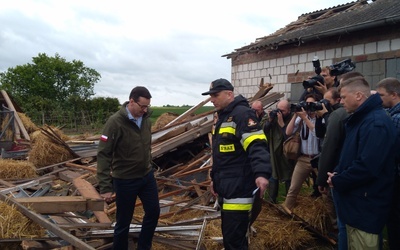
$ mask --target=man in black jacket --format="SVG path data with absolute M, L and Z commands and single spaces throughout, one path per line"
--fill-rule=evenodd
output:
M 235 97 L 233 91 L 234 89 L 231 83 L 225 79 L 217 79 L 211 83 L 210 89 L 201 95 L 210 95 L 212 102 L 218 113 L 218 118 L 213 136 L 212 150 L 213 154 L 213 163 L 211 175 L 211 192 L 218 196 L 218 200 L 221 206 L 221 225 L 223 237 L 223 241 L 225 249 L 237 249 L 244 250 L 248 249 L 248 244 L 247 233 L 251 219 L 250 218 L 255 195 L 263 196 L 268 184 L 268 180 L 271 175 L 271 167 L 270 163 L 266 137 L 260 126 L 254 111 L 249 106 L 247 99 L 240 95 Z

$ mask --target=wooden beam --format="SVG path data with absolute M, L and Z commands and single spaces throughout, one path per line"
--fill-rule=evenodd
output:
M 15 200 L 24 206 L 28 206 L 32 209 L 38 213 L 49 214 L 68 212 L 85 211 L 89 210 L 94 211 L 104 211 L 104 203 L 103 199 L 90 199 L 78 196 L 44 196 L 40 197 L 30 197 L 16 198 Z
M 30 137 L 26 129 L 23 124 L 23 123 L 18 114 L 10 98 L 5 90 L 1 90 L 1 95 L 2 93 L 3 97 L 5 100 L 8 107 L 11 111 L 14 111 L 14 115 L 16 124 L 17 125 L 16 128 L 19 128 L 23 135 L 25 139 L 30 140 Z M 16 138 L 19 139 L 21 138 Z
M 93 199 L 102 199 L 102 198 L 95 188 L 88 182 L 86 180 L 79 178 L 77 178 L 73 180 L 74 187 L 75 186 L 76 187 L 78 191 L 83 197 Z M 107 203 L 103 202 L 103 211 L 94 211 L 94 214 L 100 223 L 111 223 L 110 219 L 107 215 L 104 210 L 104 206 L 105 208 Z

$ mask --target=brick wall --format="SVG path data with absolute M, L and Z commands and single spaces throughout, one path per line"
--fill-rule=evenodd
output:
M 264 82 L 274 84 L 273 92 L 284 92 L 286 98 L 290 98 L 298 93 L 291 93 L 292 89 L 299 89 L 298 87 L 292 88 L 292 84 L 299 84 L 309 76 L 315 75 L 312 63 L 314 56 L 318 56 L 322 66 L 328 66 L 347 58 L 351 58 L 356 64 L 356 71 L 358 70 L 357 63 L 386 59 L 400 58 L 400 30 L 395 27 L 389 27 L 348 34 L 344 34 L 326 39 L 308 42 L 300 45 L 296 44 L 285 45 L 274 50 L 268 49 L 262 50 L 257 53 L 249 53 L 232 58 L 231 78 L 237 94 L 241 94 L 247 97 L 252 97 L 257 91 L 262 77 Z

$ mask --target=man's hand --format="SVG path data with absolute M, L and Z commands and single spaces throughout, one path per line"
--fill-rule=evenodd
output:
M 264 192 L 265 192 L 267 188 L 269 183 L 268 179 L 267 179 L 263 177 L 259 177 L 257 178 L 256 178 L 255 182 L 256 186 L 260 189 L 260 198 L 263 198 L 264 194 Z
M 212 195 L 217 196 L 219 195 L 214 191 L 213 185 L 213 181 L 211 181 L 210 184 L 210 191 Z
M 323 194 L 327 195 L 328 193 L 328 189 L 324 186 L 318 186 L 318 191 L 322 194 Z
M 335 172 L 331 173 L 331 172 L 326 173 L 328 174 L 328 178 L 327 182 L 330 188 L 333 188 L 332 177 L 338 173 Z
M 317 82 L 318 85 L 315 85 L 314 88 L 323 95 L 327 92 L 327 88 L 326 85 L 323 84 L 318 81 Z
M 101 194 L 100 195 L 107 204 L 108 202 L 108 204 L 114 201 L 114 198 L 112 196 L 112 192 L 109 192 Z
M 280 111 L 278 112 L 277 113 L 277 121 L 278 125 L 282 128 L 285 126 L 282 113 Z

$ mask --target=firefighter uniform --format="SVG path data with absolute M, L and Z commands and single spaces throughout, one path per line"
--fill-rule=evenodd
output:
M 250 215 L 254 200 L 254 195 L 257 188 L 254 180 L 258 177 L 263 177 L 269 179 L 271 175 L 271 168 L 269 156 L 267 149 L 267 139 L 260 126 L 254 110 L 250 109 L 248 102 L 243 96 L 239 95 L 224 109 L 218 111 L 218 118 L 213 135 L 212 151 L 213 153 L 213 164 L 211 175 L 214 191 L 218 194 L 221 210 L 222 231 L 225 249 L 248 249 L 248 241 L 246 236 L 249 227 Z

